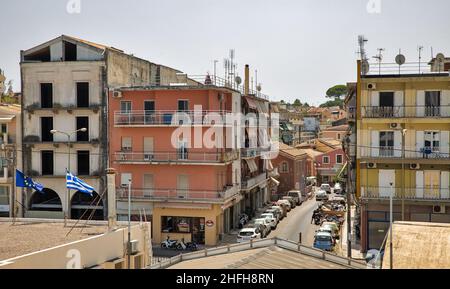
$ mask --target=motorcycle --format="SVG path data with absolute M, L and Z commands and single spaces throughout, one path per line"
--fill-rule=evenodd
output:
M 181 241 L 176 244 L 176 249 L 179 250 L 190 250 L 194 251 L 197 250 L 197 244 L 195 242 L 191 242 L 185 243 L 184 238 L 182 238 Z
M 170 240 L 170 238 L 171 237 L 167 236 L 167 239 L 161 243 L 161 248 L 175 248 L 178 241 L 176 240 Z
M 187 249 L 189 249 L 193 251 L 195 251 L 199 248 L 197 248 L 197 244 L 194 242 L 189 242 L 185 245 L 187 245 Z

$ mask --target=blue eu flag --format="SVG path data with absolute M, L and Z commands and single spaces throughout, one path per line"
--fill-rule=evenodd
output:
M 23 173 L 16 169 L 16 186 L 19 187 L 26 187 L 34 189 L 42 193 L 43 193 L 44 186 L 41 184 L 33 181 L 30 177 L 26 177 Z

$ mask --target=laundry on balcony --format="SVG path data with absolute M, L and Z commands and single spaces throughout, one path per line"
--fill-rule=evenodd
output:
M 258 167 L 254 159 L 247 159 L 245 160 L 251 173 L 253 173 L 257 171 L 258 171 Z

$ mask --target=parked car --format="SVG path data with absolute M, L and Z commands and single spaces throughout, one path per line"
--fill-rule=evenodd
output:
M 324 190 L 320 190 L 316 192 L 316 201 L 324 201 L 328 200 L 328 196 L 326 192 Z
M 262 215 L 261 213 L 261 218 L 265 218 L 269 220 L 271 225 L 272 229 L 276 229 L 278 222 L 277 224 L 277 220 L 275 216 L 271 213 L 263 213 Z
M 342 194 L 343 192 L 341 184 L 337 182 L 336 184 L 335 182 L 334 189 L 334 193 L 337 194 Z
M 266 209 L 264 213 L 272 213 L 277 220 L 277 222 L 278 224 L 281 220 L 281 214 L 278 210 L 269 208 L 270 209 Z
M 275 203 L 278 205 L 285 207 L 287 210 L 287 212 L 291 211 L 291 203 L 287 200 L 279 200 Z
M 333 222 L 330 222 L 326 221 L 322 223 L 322 226 L 329 226 L 333 227 L 333 229 L 339 232 L 339 225 L 337 223 Z
M 281 218 L 280 218 L 281 220 L 285 217 L 287 216 L 287 211 L 284 207 L 280 206 L 272 206 L 268 208 L 274 209 L 279 211 Z
M 261 233 L 259 228 L 244 228 L 238 233 L 237 238 L 237 242 L 240 243 L 245 242 L 256 239 L 260 239 L 261 237 Z
M 266 226 L 264 222 L 257 222 L 255 221 L 247 226 L 247 228 L 258 228 L 259 232 L 260 232 L 260 236 L 261 238 L 265 238 L 268 234 L 271 231 L 268 231 Z M 270 227 L 270 224 L 269 225 Z
M 332 235 L 328 232 L 318 231 L 320 232 L 317 232 L 314 238 L 314 242 L 313 247 L 318 249 L 328 251 L 332 251 L 334 247 L 334 241 Z
M 318 232 L 326 232 L 330 233 L 335 240 L 339 239 L 339 231 L 334 230 L 334 228 L 329 226 L 326 226 L 322 225 L 318 230 Z
M 296 202 L 293 197 L 287 196 L 285 196 L 281 199 L 288 200 L 291 204 L 291 208 L 295 208 L 297 203 Z
M 328 184 L 322 184 L 320 188 L 320 190 L 322 190 L 329 194 L 331 194 L 331 186 Z
M 265 218 L 260 218 L 255 220 L 255 224 L 260 224 L 264 226 L 263 231 L 261 233 L 262 238 L 263 238 L 267 237 L 270 233 L 272 229 L 271 228 L 270 220 Z
M 288 192 L 287 195 L 288 196 L 292 197 L 296 203 L 296 205 L 300 205 L 302 204 L 304 199 L 303 200 L 302 195 L 300 191 L 294 190 L 292 190 Z

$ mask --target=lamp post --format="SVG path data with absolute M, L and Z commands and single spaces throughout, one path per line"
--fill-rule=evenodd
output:
M 130 269 L 131 255 L 131 184 L 132 180 L 130 178 L 128 181 L 128 234 L 127 253 L 127 268 Z
M 406 134 L 408 130 L 407 129 L 403 129 L 402 132 L 402 198 L 401 202 L 402 212 L 402 222 L 404 219 L 404 205 L 405 187 L 405 142 Z
M 70 173 L 70 165 L 71 153 L 70 149 L 71 143 L 71 136 L 76 133 L 81 132 L 86 132 L 88 128 L 81 128 L 79 129 L 71 132 L 67 132 L 56 130 L 52 130 L 49 132 L 53 134 L 53 135 L 58 133 L 67 136 L 68 142 L 67 141 L 68 147 L 68 160 L 67 169 Z M 66 226 L 69 218 L 70 195 L 70 189 L 67 189 L 67 207 L 66 212 L 64 218 L 64 226 Z
M 391 181 L 390 186 L 391 186 L 390 203 L 390 236 L 389 240 L 390 244 L 390 268 L 392 271 L 393 267 L 393 249 L 392 245 L 393 245 L 392 239 L 393 227 L 392 229 L 393 223 L 393 196 L 394 192 L 393 188 L 393 184 Z

